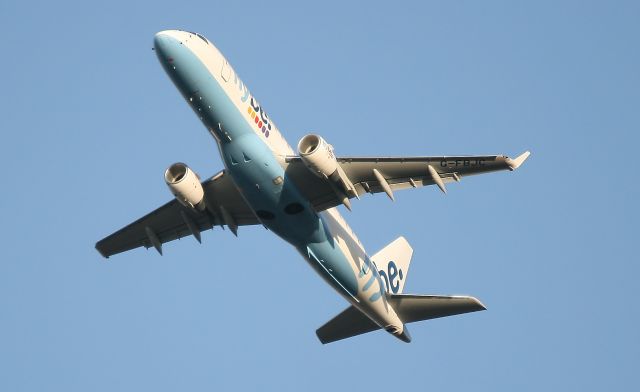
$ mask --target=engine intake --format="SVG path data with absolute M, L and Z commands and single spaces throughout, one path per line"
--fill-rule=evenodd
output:
M 164 175 L 165 181 L 172 193 L 180 203 L 188 207 L 202 211 L 205 207 L 204 196 L 204 190 L 201 184 L 199 176 L 184 163 L 179 162 L 173 164 L 166 170 Z
M 305 136 L 299 141 L 298 150 L 300 156 L 304 164 L 313 172 L 320 177 L 331 177 L 331 175 L 335 173 L 338 168 L 338 164 L 331 145 L 326 142 L 322 137 L 314 134 L 310 134 Z

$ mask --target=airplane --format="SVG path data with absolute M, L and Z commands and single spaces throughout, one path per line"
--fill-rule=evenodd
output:
M 292 245 L 315 271 L 351 305 L 317 330 L 316 335 L 323 344 L 382 329 L 404 342 L 412 341 L 406 323 L 484 310 L 484 305 L 472 296 L 409 295 L 403 292 L 413 251 L 405 237 L 399 237 L 371 257 L 338 211 L 339 204 L 351 210 L 351 201 L 367 194 L 384 193 L 393 201 L 395 191 L 435 185 L 446 194 L 446 184 L 459 181 L 466 176 L 503 170 L 516 170 L 529 156 L 529 150 L 514 159 L 501 155 L 412 157 L 338 157 L 329 143 L 319 135 L 309 133 L 298 142 L 296 153 L 285 140 L 277 127 L 218 49 L 201 34 L 179 30 L 166 30 L 155 34 L 153 49 L 167 74 L 216 142 L 225 168 L 204 181 L 186 164 L 177 162 L 165 170 L 164 179 L 174 197 L 171 201 L 96 243 L 96 249 L 104 258 L 139 247 L 154 248 L 161 254 L 164 243 L 190 235 L 201 243 L 201 232 L 217 226 L 227 227 L 236 237 L 240 226 L 261 225 Z

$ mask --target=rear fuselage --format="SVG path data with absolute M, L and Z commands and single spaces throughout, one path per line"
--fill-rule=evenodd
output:
M 175 30 L 159 32 L 155 38 L 155 51 L 165 70 L 207 129 L 216 140 L 227 171 L 247 203 L 266 227 L 294 246 L 315 270 L 333 287 L 351 303 L 379 325 L 403 340 L 408 340 L 403 323 L 387 303 L 385 289 L 377 269 L 336 208 L 317 213 L 286 174 L 285 156 L 295 154 L 275 125 L 216 47 L 199 34 Z

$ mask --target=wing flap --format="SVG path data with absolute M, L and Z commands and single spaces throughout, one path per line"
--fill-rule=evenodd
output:
M 362 193 L 378 193 L 384 191 L 377 180 L 372 169 L 376 169 L 382 174 L 393 190 L 397 190 L 437 184 L 428 169 L 431 165 L 445 183 L 457 181 L 466 176 L 474 175 L 504 170 L 510 170 L 509 158 L 501 155 L 493 156 L 461 156 L 386 158 L 338 158 L 340 165 L 356 188 L 360 188 Z

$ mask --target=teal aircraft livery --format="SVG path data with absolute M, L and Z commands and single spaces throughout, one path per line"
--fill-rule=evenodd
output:
M 370 257 L 338 211 L 338 204 L 351 210 L 351 199 L 358 199 L 366 193 L 384 193 L 393 201 L 395 191 L 435 184 L 446 194 L 446 183 L 459 181 L 466 176 L 502 170 L 515 170 L 528 158 L 529 151 L 514 159 L 502 155 L 486 156 L 384 157 L 341 157 L 334 155 L 334 148 L 319 135 L 309 134 L 301 139 L 295 152 L 284 139 L 274 122 L 216 47 L 202 35 L 186 31 L 168 30 L 155 34 L 154 49 L 161 64 L 182 95 L 217 143 L 225 169 L 204 181 L 184 163 L 175 163 L 164 172 L 165 180 L 174 197 L 172 201 L 98 242 L 95 247 L 105 258 L 137 247 L 154 248 L 162 255 L 162 244 L 189 235 L 201 242 L 201 231 L 224 225 L 236 236 L 240 225 L 262 225 L 292 245 L 321 277 L 350 303 L 349 307 L 317 330 L 320 341 L 326 343 L 381 329 L 406 342 L 411 340 L 406 323 L 483 310 L 484 306 L 477 298 L 467 296 L 413 295 L 403 294 L 413 250 L 405 238 L 400 237 Z

